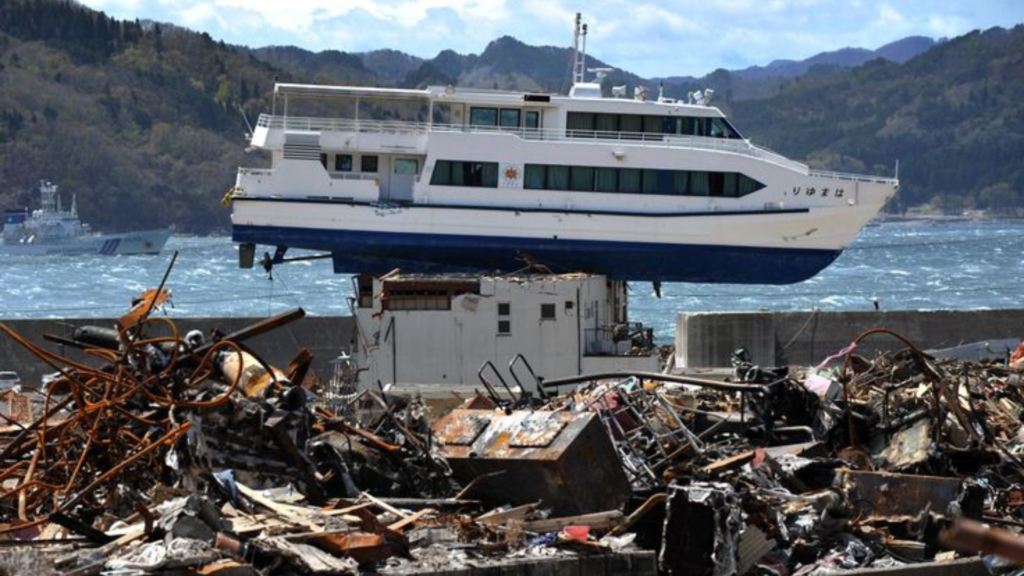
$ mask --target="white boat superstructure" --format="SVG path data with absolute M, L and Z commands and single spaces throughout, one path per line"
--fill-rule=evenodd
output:
M 331 251 L 336 272 L 385 272 L 399 266 L 406 272 L 516 270 L 530 263 L 555 272 L 583 271 L 626 280 L 786 283 L 807 279 L 832 262 L 899 188 L 896 179 L 818 171 L 750 143 L 709 100 L 710 91 L 686 102 L 659 97 L 649 101 L 641 91 L 633 97 L 606 97 L 599 82 L 578 82 L 567 96 L 435 86 L 420 90 L 295 84 L 276 84 L 274 113 L 261 115 L 252 134 L 251 147 L 271 152 L 270 169 L 240 168 L 233 194 L 233 238 L 240 243 L 277 246 L 279 261 L 288 247 Z

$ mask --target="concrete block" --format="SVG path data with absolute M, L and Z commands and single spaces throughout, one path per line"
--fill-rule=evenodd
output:
M 774 365 L 776 350 L 774 315 L 766 312 L 699 313 L 679 313 L 677 320 L 676 366 L 680 368 L 694 368 L 730 366 L 730 358 L 733 351 L 741 347 L 746 348 L 753 363 L 765 366 Z

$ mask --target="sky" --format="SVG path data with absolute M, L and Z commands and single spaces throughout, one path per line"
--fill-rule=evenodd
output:
M 389 47 L 426 59 L 447 48 L 463 54 L 482 52 L 490 41 L 507 34 L 531 45 L 571 46 L 574 14 L 584 9 L 583 20 L 588 24 L 587 53 L 611 65 L 645 77 L 700 76 L 719 68 L 734 69 L 767 64 L 776 59 L 803 59 L 824 51 L 848 47 L 874 48 L 911 35 L 945 38 L 995 26 L 1011 27 L 1024 21 L 1024 0 L 660 0 L 592 0 L 572 2 L 556 0 L 78 0 L 83 4 L 120 19 L 145 19 L 172 23 L 209 34 L 214 39 L 245 46 L 294 45 L 313 51 L 331 49 L 354 53 Z

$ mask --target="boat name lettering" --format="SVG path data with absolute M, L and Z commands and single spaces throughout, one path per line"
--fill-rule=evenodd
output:
M 794 186 L 791 191 L 790 195 L 795 196 L 805 195 L 806 196 L 813 196 L 818 195 L 821 197 L 829 197 L 830 195 L 837 198 L 842 198 L 845 192 L 843 188 L 835 188 L 835 189 L 824 187 L 819 190 L 814 187 L 809 187 L 805 188 L 798 186 Z

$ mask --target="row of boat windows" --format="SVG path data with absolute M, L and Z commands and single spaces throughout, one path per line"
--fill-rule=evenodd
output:
M 353 155 L 349 154 L 337 154 L 333 156 L 333 170 L 339 172 L 353 172 Z M 361 155 L 359 158 L 360 172 L 367 173 L 374 173 L 378 172 L 379 166 L 379 160 L 377 155 Z M 331 169 L 329 161 L 330 155 L 321 152 L 320 157 L 321 163 L 325 169 Z
M 533 129 L 540 128 L 540 111 L 529 110 L 524 113 L 519 109 L 483 107 L 470 107 L 470 124 L 473 126 L 515 128 L 523 127 Z
M 621 168 L 603 168 L 572 166 L 526 164 L 523 186 L 527 189 L 584 191 L 666 195 L 740 197 L 755 192 L 765 185 L 743 174 L 732 172 L 689 171 Z
M 568 112 L 567 129 L 571 137 L 599 137 L 612 133 L 702 136 L 732 139 L 741 139 L 742 137 L 725 118 L 716 117 L 660 116 L 577 112 Z
M 740 197 L 764 188 L 763 184 L 743 174 L 731 172 L 692 171 L 571 166 L 526 164 L 523 184 L 526 189 L 669 195 Z M 498 164 L 489 162 L 472 162 L 437 160 L 429 184 L 439 185 L 494 188 L 498 187 Z

